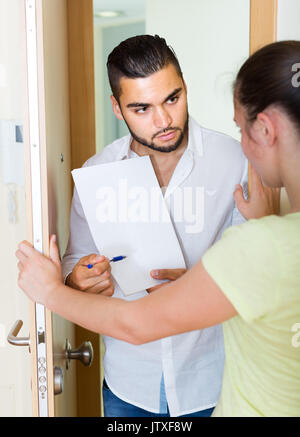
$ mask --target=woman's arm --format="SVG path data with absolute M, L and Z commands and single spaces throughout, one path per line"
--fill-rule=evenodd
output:
M 126 309 L 128 318 L 127 325 L 134 318 L 137 330 L 136 337 L 137 344 L 141 344 L 161 338 L 194 330 L 206 328 L 223 322 L 237 315 L 237 312 L 231 303 L 206 271 L 200 260 L 195 266 L 177 280 L 165 286 L 148 296 L 130 303 L 129 307 Z
M 236 310 L 204 268 L 201 261 L 179 279 L 161 288 L 155 292 L 141 299 L 129 302 L 119 299 L 85 293 L 68 287 L 62 283 L 60 262 L 58 249 L 52 238 L 50 244 L 50 259 L 40 254 L 27 242 L 20 243 L 19 248 L 16 254 L 20 261 L 18 265 L 20 271 L 18 284 L 31 299 L 44 305 L 52 311 L 75 323 L 93 331 L 135 344 L 141 344 L 161 338 L 194 330 L 201 329 L 221 323 L 237 314 Z

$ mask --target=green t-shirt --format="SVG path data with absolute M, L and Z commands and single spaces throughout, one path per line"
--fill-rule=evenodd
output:
M 270 216 L 257 220 L 251 220 L 241 225 L 228 229 L 217 243 L 207 251 L 202 260 L 206 270 L 237 310 L 238 315 L 223 323 L 226 358 L 221 396 L 212 416 L 300 416 L 300 239 L 300 212 L 281 217 Z

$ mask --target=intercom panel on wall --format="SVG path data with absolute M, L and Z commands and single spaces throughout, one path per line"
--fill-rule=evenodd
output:
M 15 184 L 24 186 L 24 151 L 23 130 L 22 123 L 17 120 L 0 120 L 0 161 L 1 169 L 0 178 L 4 184 Z

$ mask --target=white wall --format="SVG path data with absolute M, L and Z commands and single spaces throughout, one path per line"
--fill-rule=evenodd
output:
M 283 40 L 300 40 L 300 0 L 278 0 L 278 9 L 277 32 L 277 37 L 278 41 Z
M 230 134 L 239 140 L 240 137 L 233 122 L 232 83 L 239 68 L 249 54 L 249 30 L 250 4 L 249 0 L 152 0 L 148 0 L 146 10 L 146 32 L 152 34 L 157 34 L 166 38 L 167 43 L 172 46 L 178 57 L 188 88 L 189 112 L 203 126 Z
M 27 347 L 12 347 L 6 341 L 7 334 L 15 320 L 20 318 L 25 322 L 19 336 L 28 336 L 29 330 L 29 309 L 28 300 L 22 292 L 17 288 L 17 261 L 15 255 L 17 244 L 26 237 L 25 206 L 25 194 L 23 185 L 16 185 L 16 223 L 9 223 L 8 200 L 9 186 L 3 183 L 3 178 L 0 170 L 0 239 L 1 243 L 0 260 L 0 275 L 1 279 L 0 298 L 0 416 L 32 416 L 30 381 L 30 355 Z M 25 51 L 23 34 L 21 36 L 22 23 L 20 13 L 21 2 L 17 0 L 0 0 L 0 120 L 23 119 L 24 87 L 24 76 L 22 72 Z

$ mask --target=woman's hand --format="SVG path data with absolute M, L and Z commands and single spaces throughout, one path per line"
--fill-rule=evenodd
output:
M 18 246 L 16 256 L 19 260 L 18 266 L 19 270 L 18 285 L 26 294 L 30 299 L 41 304 L 45 305 L 50 294 L 55 290 L 60 287 L 63 283 L 61 266 L 58 248 L 56 244 L 56 238 L 53 234 L 50 239 L 50 259 L 36 251 L 30 243 L 26 241 L 21 242 Z
M 260 218 L 269 215 L 278 215 L 280 208 L 280 188 L 271 188 L 264 186 L 259 175 L 256 172 L 254 168 L 250 164 L 251 174 L 251 180 L 252 186 L 251 193 L 247 201 L 244 197 L 241 185 L 237 185 L 234 194 L 234 198 L 238 209 L 245 219 Z

